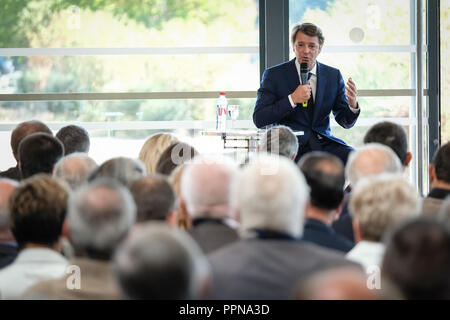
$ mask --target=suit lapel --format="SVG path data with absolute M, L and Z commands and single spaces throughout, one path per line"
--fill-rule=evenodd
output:
M 300 84 L 299 74 L 295 65 L 295 59 L 297 58 L 294 58 L 294 59 L 290 61 L 288 70 L 287 74 L 288 80 L 289 85 L 290 83 L 291 88 L 289 88 L 291 92 L 295 90 Z
M 316 98 L 314 102 L 315 107 L 314 110 L 314 115 L 316 115 L 318 111 L 318 107 L 319 109 L 322 104 L 324 96 L 324 91 L 326 78 L 323 74 L 323 72 L 319 62 L 316 61 L 317 67 L 317 72 L 316 93 Z

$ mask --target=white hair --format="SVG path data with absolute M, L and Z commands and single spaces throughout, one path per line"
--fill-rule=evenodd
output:
M 83 186 L 72 194 L 69 198 L 68 205 L 68 220 L 70 231 L 71 242 L 76 250 L 85 251 L 89 250 L 104 253 L 111 253 L 130 228 L 135 223 L 136 217 L 136 207 L 130 192 L 123 186 L 117 182 L 107 178 L 100 178 L 90 184 Z
M 288 126 L 279 125 L 271 128 L 262 136 L 260 142 L 261 150 L 266 152 L 273 153 L 285 156 L 291 159 L 297 155 L 299 145 L 298 140 L 296 136 L 292 130 Z
M 290 160 L 286 158 L 268 154 L 261 154 L 246 166 L 233 182 L 231 196 L 232 207 L 237 209 L 240 213 L 241 223 L 245 230 L 254 228 L 265 229 L 287 233 L 295 237 L 300 237 L 303 232 L 304 213 L 306 204 L 309 197 L 309 188 L 306 183 L 305 179 L 297 166 Z
M 53 177 L 64 181 L 70 186 L 72 190 L 77 188 L 81 186 L 87 179 L 91 172 L 98 167 L 97 163 L 90 157 L 84 153 L 72 153 L 62 158 L 55 164 L 53 172 Z
M 349 156 L 345 170 L 346 177 L 352 186 L 356 185 L 361 178 L 384 173 L 402 174 L 403 167 L 398 157 L 393 150 L 386 146 L 379 143 L 369 143 L 356 150 L 351 152 Z
M 391 174 L 381 174 L 381 175 L 365 178 L 358 182 L 352 192 L 350 199 L 349 208 L 354 220 L 358 220 L 362 233 L 362 237 L 374 241 L 379 241 L 387 230 L 402 221 L 419 215 L 421 208 L 421 200 L 417 191 L 410 183 L 400 176 Z
M 233 178 L 237 171 L 237 167 L 230 159 L 207 156 L 197 156 L 191 162 L 186 165 L 181 178 L 181 195 L 186 203 L 188 213 L 192 216 L 197 217 L 207 216 L 212 217 L 227 217 L 230 213 L 229 203 L 231 184 Z

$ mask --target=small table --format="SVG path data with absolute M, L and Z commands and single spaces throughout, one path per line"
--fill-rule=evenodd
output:
M 251 152 L 257 151 L 258 144 L 261 136 L 265 134 L 266 130 L 262 129 L 260 130 L 231 130 L 224 132 L 214 130 L 210 131 L 202 131 L 201 134 L 207 136 L 221 136 L 224 144 L 223 145 L 224 149 L 245 149 L 248 153 Z M 241 142 L 245 142 L 245 146 L 229 146 L 230 142 Z M 304 135 L 304 131 L 297 131 L 293 133 L 297 136 Z

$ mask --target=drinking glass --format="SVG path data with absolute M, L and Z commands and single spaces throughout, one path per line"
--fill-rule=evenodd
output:
M 232 121 L 232 127 L 234 130 L 235 125 L 235 121 L 239 116 L 239 105 L 228 105 L 227 109 L 227 113 L 229 117 Z

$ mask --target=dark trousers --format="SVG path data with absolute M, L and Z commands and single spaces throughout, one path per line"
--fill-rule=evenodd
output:
M 349 154 L 353 149 L 352 147 L 338 143 L 332 140 L 314 133 L 312 133 L 308 143 L 304 144 L 299 143 L 299 149 L 295 161 L 297 162 L 301 157 L 309 152 L 314 151 L 322 151 L 330 153 L 336 156 L 342 160 L 345 166 L 348 159 Z M 317 138 L 321 136 L 321 139 Z

